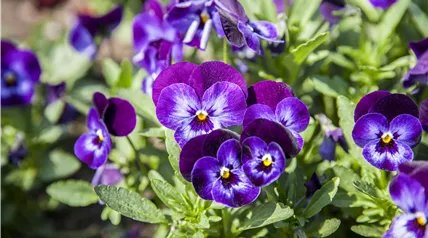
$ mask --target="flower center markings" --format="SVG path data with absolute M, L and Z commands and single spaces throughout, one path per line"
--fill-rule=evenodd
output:
M 97 138 L 99 142 L 102 142 L 104 140 L 104 136 L 103 136 L 101 128 L 100 130 L 99 128 L 96 132 Z
M 16 78 L 15 74 L 11 73 L 7 73 L 5 76 L 5 81 L 8 86 L 12 86 L 16 84 Z
M 208 116 L 208 113 L 206 111 L 200 110 L 196 112 L 196 116 L 198 120 L 198 121 L 202 122 L 207 120 Z
M 382 142 L 387 145 L 388 144 L 390 144 L 393 140 L 393 135 L 390 133 L 384 133 L 381 137 Z
M 230 174 L 230 169 L 226 168 L 227 167 L 222 167 L 220 171 L 220 176 L 225 179 L 228 179 L 230 177 L 231 173 Z
M 427 224 L 427 220 L 425 216 L 423 215 L 419 215 L 421 216 L 418 216 L 416 220 L 417 222 L 420 226 L 425 226 Z
M 263 165 L 266 167 L 272 166 L 271 165 L 273 161 L 272 160 L 272 156 L 269 154 L 265 154 L 262 158 Z
M 209 17 L 207 13 L 205 12 L 201 13 L 200 16 L 201 22 L 205 24 L 209 19 Z

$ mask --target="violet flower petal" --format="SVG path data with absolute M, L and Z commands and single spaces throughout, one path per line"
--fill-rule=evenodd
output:
M 385 9 L 389 8 L 391 6 L 398 1 L 396 0 L 370 0 L 371 4 L 376 7 L 378 8 Z
M 420 108 L 420 121 L 424 130 L 428 133 L 428 99 L 426 99 L 421 103 Z
M 391 121 L 390 126 L 390 131 L 394 136 L 397 140 L 408 145 L 408 146 L 413 147 L 419 144 L 421 140 L 422 131 L 422 127 L 419 119 L 413 116 L 407 114 L 403 114 L 396 117 Z
M 396 116 L 402 114 L 409 114 L 414 116 L 418 118 L 419 116 L 419 110 L 417 104 L 409 97 L 403 94 L 391 94 L 380 99 L 370 108 L 369 113 L 381 113 L 387 118 L 389 122 L 393 120 Z
M 242 163 L 245 164 L 254 158 L 262 158 L 265 153 L 268 146 L 263 140 L 258 137 L 254 136 L 253 136 L 246 138 L 242 143 L 243 152 L 242 157 Z
M 394 141 L 392 145 L 383 146 L 379 140 L 373 140 L 364 146 L 362 154 L 366 160 L 376 168 L 385 170 L 390 171 L 396 171 L 399 165 L 406 162 L 413 160 L 413 152 L 411 148 L 407 145 L 398 141 Z
M 421 58 L 420 57 L 425 54 L 424 53 L 428 51 L 428 38 L 426 38 L 422 40 L 417 42 L 411 42 L 409 45 L 412 50 L 415 54 L 417 58 Z
M 308 110 L 306 106 L 302 101 L 298 99 L 293 97 L 289 97 L 284 99 L 277 104 L 275 112 L 277 120 L 283 125 L 289 129 L 297 132 L 301 132 L 305 130 L 309 124 L 310 119 L 310 115 Z
M 352 134 L 353 138 L 355 142 L 359 147 L 363 147 L 370 142 L 376 140 L 376 143 L 380 139 L 384 132 L 388 132 L 389 127 L 388 125 L 388 121 L 384 115 L 377 113 L 370 113 L 363 116 L 358 120 L 353 129 Z
M 248 106 L 259 103 L 259 104 L 263 104 L 267 105 L 275 112 L 277 104 L 285 98 L 290 97 L 294 97 L 294 94 L 290 86 L 284 83 L 277 82 L 266 80 L 257 83 L 251 86 L 248 90 L 248 97 L 247 102 Z
M 234 139 L 230 139 L 226 141 L 220 146 L 220 147 L 217 153 L 217 158 L 221 166 L 226 167 L 230 169 L 237 169 L 241 167 L 241 147 L 239 141 Z
M 109 152 L 109 149 L 105 146 L 100 145 L 96 143 L 97 139 L 97 135 L 92 133 L 85 133 L 79 137 L 75 144 L 74 151 L 75 155 L 83 162 L 87 164 L 90 168 L 95 169 L 106 163 Z
M 202 150 L 204 156 L 209 156 L 216 157 L 218 151 L 220 147 L 223 143 L 224 142 L 230 139 L 240 140 L 239 139 L 239 135 L 236 133 L 232 131 L 225 129 L 218 129 L 211 132 L 206 136 Z
M 406 174 L 419 182 L 425 189 L 425 195 L 427 199 L 428 197 L 428 181 L 427 177 L 428 173 L 428 161 L 412 161 L 410 162 L 404 163 L 399 166 L 399 168 L 400 172 Z
M 194 137 L 187 142 L 182 148 L 181 152 L 180 153 L 179 166 L 180 172 L 185 179 L 189 181 L 191 181 L 191 174 L 195 164 L 197 160 L 198 160 L 204 156 L 202 149 L 204 145 L 205 139 L 208 136 L 204 134 L 205 135 L 201 135 Z
M 278 36 L 278 30 L 276 26 L 272 23 L 268 21 L 253 21 L 249 22 L 249 24 L 253 29 L 254 33 L 259 37 L 267 41 L 276 42 L 284 42 L 281 40 L 277 40 Z
M 254 104 L 247 108 L 247 109 L 244 116 L 243 125 L 244 128 L 251 122 L 256 119 L 260 119 L 261 118 L 273 121 L 276 121 L 275 115 L 271 108 L 269 106 L 262 104 Z
M 336 159 L 336 144 L 334 140 L 332 138 L 325 136 L 319 148 L 319 152 L 322 159 L 324 160 L 331 161 L 335 161 Z
M 111 98 L 107 101 L 109 102 L 108 106 L 105 111 L 103 116 L 103 120 L 109 131 L 112 135 L 117 136 L 126 136 L 131 133 L 134 129 L 136 125 L 137 115 L 136 117 L 136 112 L 133 106 L 127 101 L 120 98 Z
M 408 213 L 425 212 L 426 200 L 425 193 L 425 189 L 418 181 L 403 173 L 401 173 L 396 177 L 394 178 L 390 184 L 389 189 L 391 197 L 395 204 L 401 208 L 404 213 Z
M 362 98 L 361 99 L 356 106 L 354 114 L 354 120 L 355 122 L 362 116 L 368 113 L 372 106 L 380 99 L 391 94 L 387 91 L 378 90 L 380 91 L 375 91 L 370 93 L 366 95 Z
M 264 55 L 264 51 L 260 42 L 260 40 L 258 36 L 249 25 L 241 21 L 238 21 L 238 29 L 242 34 L 248 47 L 255 51 L 258 54 L 262 56 Z
M 419 226 L 417 222 L 418 215 L 416 214 L 404 214 L 394 218 L 389 229 L 382 237 L 383 238 L 411 237 L 422 238 L 427 237 L 428 233 L 428 229 L 426 229 L 422 226 Z
M 99 92 L 95 92 L 92 99 L 94 105 L 101 119 L 102 118 L 104 117 L 104 114 L 108 106 L 109 102 L 105 95 Z
M 191 180 L 192 178 L 192 183 L 197 194 L 202 198 L 206 200 L 213 200 L 212 192 L 213 184 L 220 179 L 219 172 L 221 168 L 219 162 L 215 157 L 203 157 L 198 160 L 195 164 L 192 173 Z
M 93 36 L 83 24 L 79 21 L 77 21 L 70 33 L 70 43 L 73 48 L 80 53 L 88 55 L 91 59 L 94 59 L 96 55 L 97 49 Z

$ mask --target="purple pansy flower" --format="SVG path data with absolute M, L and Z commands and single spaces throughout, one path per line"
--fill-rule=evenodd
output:
M 404 173 L 400 173 L 397 177 L 393 179 L 389 187 L 390 194 L 392 199 L 397 206 L 400 207 L 404 214 L 401 215 L 394 218 L 388 231 L 383 236 L 384 238 L 407 237 L 424 238 L 428 237 L 428 226 L 427 222 L 428 218 L 428 199 L 427 195 L 428 187 L 426 183 L 422 183 L 417 179 Z M 427 169 L 425 172 L 423 180 L 427 181 Z
M 134 129 L 136 125 L 136 112 L 133 106 L 129 102 L 125 100 L 120 98 L 114 97 L 107 99 L 102 93 L 96 92 L 93 96 L 93 102 L 100 118 L 104 121 L 105 124 L 108 129 L 109 133 L 115 136 L 126 136 L 131 133 Z
M 428 134 L 428 99 L 426 99 L 421 103 L 420 108 L 420 120 L 423 128 Z
M 224 142 L 220 147 L 217 154 L 217 157 L 207 156 L 200 158 L 195 164 L 192 173 L 192 183 L 197 194 L 202 198 L 208 200 L 212 200 L 230 207 L 240 207 L 248 204 L 254 201 L 258 196 L 261 190 L 260 188 L 255 186 L 247 177 L 242 169 L 241 158 L 241 147 L 238 140 L 231 139 Z
M 65 82 L 63 82 L 57 85 L 48 85 L 47 102 L 48 104 L 52 104 L 58 100 L 62 100 L 62 97 L 65 95 L 66 91 L 66 86 Z M 68 103 L 65 103 L 62 114 L 61 115 L 57 122 L 57 123 L 62 124 L 67 123 L 75 119 L 78 115 L 78 111 L 72 106 Z
M 1 103 L 2 107 L 5 107 L 19 105 L 23 105 L 31 103 L 33 97 L 35 85 L 39 82 L 41 73 L 41 68 L 38 60 L 35 54 L 31 51 L 18 49 L 14 44 L 3 39 L 1 42 Z
M 76 142 L 74 148 L 74 152 L 77 157 L 83 162 L 87 164 L 90 168 L 95 169 L 105 164 L 107 160 L 108 155 L 111 151 L 112 143 L 108 130 L 104 123 L 99 117 L 97 110 L 95 108 L 91 108 L 88 114 L 87 124 L 89 131 L 80 136 Z
M 416 56 L 418 60 L 416 65 L 410 70 L 408 72 L 404 77 L 403 85 L 405 88 L 409 88 L 417 82 L 423 85 L 428 85 L 428 38 L 418 42 L 414 42 L 410 43 L 410 48 L 412 49 Z
M 171 60 L 181 61 L 183 57 L 182 46 L 181 40 L 178 32 L 164 20 L 163 6 L 157 0 L 151 0 L 146 2 L 144 12 L 136 16 L 133 21 L 133 43 L 136 54 L 133 58 L 133 62 L 146 70 L 148 75 L 143 82 L 143 92 L 150 95 L 151 94 L 153 82 L 162 70 L 163 70 L 171 64 Z
M 100 184 L 109 185 L 114 185 L 122 181 L 123 180 L 123 176 L 120 171 L 118 167 L 115 164 L 111 163 L 106 163 L 97 169 L 91 183 L 92 187 Z
M 308 199 L 312 197 L 316 191 L 318 191 L 322 186 L 320 181 L 318 175 L 314 172 L 311 177 L 309 181 L 304 184 L 304 185 L 306 188 L 306 198 L 308 198 Z
M 288 92 L 289 86 L 279 87 L 287 90 L 287 93 L 281 93 L 281 91 L 275 92 L 275 87 L 267 87 L 270 85 L 278 85 L 274 82 L 270 83 L 260 83 L 267 86 L 262 88 L 258 85 L 254 85 L 253 89 L 258 91 L 253 91 L 257 95 L 265 95 L 266 99 L 270 96 L 268 104 L 259 103 L 249 106 L 245 113 L 243 124 L 244 128 L 255 119 L 262 118 L 278 122 L 290 130 L 297 140 L 300 149 L 303 147 L 304 141 L 299 133 L 305 130 L 309 124 L 310 118 L 309 112 L 305 104 L 297 98 L 289 96 L 293 94 L 290 90 Z M 281 97 L 286 97 L 282 99 Z
M 196 161 L 205 156 L 216 157 L 218 149 L 219 149 L 221 144 L 227 140 L 232 139 L 239 140 L 239 135 L 232 131 L 224 129 L 219 129 L 213 131 L 208 134 L 201 135 L 193 138 L 188 141 L 183 147 L 180 153 L 179 167 L 182 175 L 186 180 L 191 181 L 191 173 L 196 162 Z
M 246 109 L 246 98 L 247 92 L 244 80 L 238 71 L 232 67 L 222 62 L 207 62 L 198 66 L 191 63 L 183 62 L 171 66 L 162 72 L 158 77 L 154 84 L 152 98 L 156 105 L 156 112 L 158 120 L 166 127 L 175 130 L 175 139 L 182 148 L 189 139 L 202 134 L 206 134 L 216 129 L 242 124 L 242 120 Z
M 202 50 L 206 48 L 211 30 L 214 27 L 217 33 L 221 37 L 225 36 L 221 27 L 219 14 L 214 5 L 213 0 L 188 0 L 186 1 L 180 1 L 173 5 L 167 14 L 165 19 L 184 36 L 183 41 L 187 45 L 198 48 Z
M 413 158 L 413 152 L 411 148 L 417 145 L 421 141 L 422 127 L 418 118 L 408 114 L 401 114 L 389 122 L 386 116 L 379 113 L 368 113 L 360 118 L 355 125 L 352 134 L 354 140 L 357 145 L 363 149 L 362 153 L 365 159 L 376 168 L 391 171 L 397 170 L 399 165 L 405 162 L 411 161 Z
M 286 158 L 284 153 L 280 145 L 275 142 L 270 142 L 269 145 L 262 140 L 258 137 L 253 136 L 245 139 L 242 146 L 243 150 L 242 161 L 243 165 L 242 169 L 253 184 L 259 187 L 263 187 L 268 185 L 277 180 L 285 169 L 286 162 Z
M 319 8 L 321 16 L 328 22 L 331 24 L 336 24 L 340 21 L 341 17 L 334 14 L 335 11 L 339 11 L 344 9 L 345 8 L 345 4 L 344 0 L 323 0 Z
M 409 114 L 415 117 L 419 118 L 419 110 L 417 104 L 409 97 L 403 94 L 392 94 L 386 91 L 380 91 L 375 91 L 364 96 L 358 103 L 355 110 L 354 115 L 354 121 L 357 122 L 359 118 L 368 113 L 380 113 L 384 115 L 388 120 L 390 122 L 397 116 L 401 114 Z
M 69 41 L 72 47 L 77 51 L 84 54 L 88 55 L 91 59 L 95 58 L 97 50 L 97 44 L 95 40 L 96 36 L 99 35 L 107 36 L 120 24 L 123 14 L 123 10 L 121 6 L 117 6 L 109 12 L 104 15 L 98 17 L 94 17 L 86 14 L 79 15 L 77 20 L 69 35 Z
M 336 146 L 338 143 L 347 154 L 348 152 L 348 145 L 343 134 L 342 129 L 334 126 L 329 118 L 323 114 L 319 114 L 314 117 L 320 122 L 321 127 L 325 134 L 324 139 L 320 146 L 319 151 L 320 155 L 323 160 L 333 161 L 336 160 Z
M 398 1 L 396 0 L 370 0 L 371 4 L 376 7 L 378 8 L 385 9 L 389 8 L 391 6 Z
M 252 85 L 248 90 L 248 97 L 247 102 L 248 106 L 255 104 L 263 104 L 268 105 L 275 112 L 277 104 L 285 98 L 290 97 L 295 97 L 291 87 L 284 83 L 276 82 L 268 80 L 264 80 Z
M 240 2 L 236 0 L 215 0 L 218 11 L 219 9 L 221 23 L 226 37 L 231 44 L 238 47 L 244 46 L 245 44 L 260 55 L 265 55 L 259 38 L 271 42 L 282 42 L 281 40 L 277 40 L 278 35 L 278 31 L 276 27 L 273 23 L 266 21 L 250 21 L 246 14 L 244 9 Z

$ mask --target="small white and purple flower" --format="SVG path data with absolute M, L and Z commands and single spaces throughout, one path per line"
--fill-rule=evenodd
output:
M 192 183 L 197 194 L 202 198 L 208 200 L 212 200 L 230 207 L 240 207 L 251 203 L 257 198 L 260 193 L 261 189 L 253 184 L 245 174 L 242 168 L 241 157 L 241 147 L 238 140 L 231 139 L 224 142 L 219 149 L 216 157 L 208 156 L 202 157 L 196 162 L 192 171 Z
M 18 49 L 13 43 L 3 39 L 1 42 L 1 106 L 6 107 L 31 104 L 35 90 L 35 85 L 39 83 L 41 72 L 41 68 L 36 55 L 32 51 Z
M 404 77 L 403 84 L 404 88 L 408 88 L 417 83 L 421 85 L 428 85 L 428 38 L 425 39 L 418 42 L 414 42 L 410 43 L 410 47 L 416 55 L 417 59 L 417 64 L 410 70 L 407 73 Z
M 220 19 L 223 30 L 226 37 L 231 44 L 237 47 L 241 47 L 246 45 L 260 55 L 264 55 L 264 51 L 261 44 L 260 38 L 269 42 L 276 42 L 280 43 L 284 41 L 278 39 L 278 32 L 277 28 L 273 23 L 266 21 L 250 21 L 243 7 L 239 1 L 235 0 L 215 0 L 215 4 L 220 14 Z
M 246 108 L 246 99 L 247 91 L 244 80 L 238 71 L 226 64 L 221 62 L 206 62 L 198 66 L 191 63 L 183 62 L 171 66 L 162 72 L 154 83 L 152 97 L 156 107 L 156 114 L 158 119 L 162 125 L 175 131 L 175 139 L 181 147 L 192 138 L 199 135 L 206 134 L 216 129 L 242 124 L 242 122 Z
M 88 114 L 87 122 L 88 132 L 81 135 L 74 145 L 74 152 L 77 157 L 83 162 L 87 164 L 91 169 L 96 169 L 105 164 L 112 147 L 112 142 L 107 128 L 103 121 L 99 117 L 97 110 L 95 108 L 91 108 Z
M 69 37 L 69 41 L 72 47 L 77 51 L 84 54 L 88 55 L 91 59 L 95 58 L 97 51 L 97 45 L 95 41 L 95 37 L 99 35 L 108 36 L 120 23 L 122 19 L 123 12 L 123 8 L 121 6 L 117 6 L 109 12 L 104 15 L 95 17 L 87 14 L 80 14 L 75 24 L 71 30 Z

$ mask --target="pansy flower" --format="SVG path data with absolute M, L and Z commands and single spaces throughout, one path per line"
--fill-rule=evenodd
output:
M 280 145 L 275 142 L 271 142 L 268 144 L 258 137 L 253 136 L 245 139 L 242 144 L 243 150 L 242 161 L 243 165 L 242 169 L 253 184 L 259 187 L 263 187 L 268 185 L 277 180 L 285 169 L 286 162 L 286 158 L 284 153 Z
M 269 98 L 267 102 L 268 104 L 259 103 L 249 106 L 244 116 L 243 125 L 244 128 L 255 119 L 262 118 L 278 122 L 289 129 L 297 140 L 300 149 L 303 147 L 304 141 L 299 133 L 305 130 L 309 124 L 310 118 L 309 112 L 305 104 L 297 98 L 291 96 L 292 94 L 288 86 L 282 87 L 275 82 L 265 81 L 253 86 L 252 92 L 257 95 L 264 95 L 263 97 Z M 282 88 L 286 91 L 283 92 L 279 91 L 274 91 L 276 87 Z
M 90 168 L 95 169 L 105 164 L 112 147 L 112 142 L 107 128 L 103 121 L 99 117 L 97 110 L 95 108 L 91 108 L 88 114 L 87 122 L 88 132 L 81 135 L 75 144 L 74 148 L 74 152 L 77 157 L 83 162 L 87 164 Z
M 250 21 L 246 14 L 244 9 L 240 2 L 236 0 L 215 0 L 218 11 L 219 9 L 221 23 L 226 37 L 231 44 L 238 47 L 244 46 L 245 44 L 260 55 L 264 55 L 264 53 L 260 40 L 261 39 L 271 42 L 282 42 L 281 40 L 277 40 L 278 36 L 278 31 L 276 27 L 273 23 L 266 21 Z
M 321 16 L 328 22 L 331 24 L 336 24 L 340 21 L 341 17 L 336 15 L 335 14 L 336 11 L 339 11 L 344 9 L 345 8 L 345 4 L 344 0 L 323 0 L 319 8 Z
M 398 1 L 396 0 L 370 0 L 370 3 L 374 6 L 378 8 L 385 9 L 389 8 L 391 6 Z
M 420 108 L 420 120 L 423 128 L 428 134 L 428 99 L 426 99 L 421 103 Z
M 247 91 L 244 80 L 238 71 L 226 64 L 221 62 L 207 62 L 198 66 L 191 63 L 182 62 L 171 66 L 162 72 L 155 81 L 153 88 L 153 93 L 152 97 L 156 107 L 156 114 L 158 119 L 162 125 L 175 131 L 175 139 L 182 148 L 189 139 L 202 134 L 206 134 L 216 129 L 242 124 L 242 120 L 246 109 L 246 99 Z
M 64 100 L 61 98 L 65 95 L 66 91 L 66 86 L 65 82 L 63 82 L 57 85 L 48 85 L 47 99 L 47 103 L 50 104 L 57 102 L 59 100 Z M 64 102 L 64 107 L 63 107 L 61 115 L 57 122 L 58 123 L 60 124 L 67 123 L 73 120 L 77 117 L 78 113 L 78 111 L 72 106 L 68 103 Z
M 403 85 L 406 89 L 410 87 L 416 83 L 419 83 L 423 85 L 428 85 L 428 38 L 418 42 L 414 42 L 410 43 L 410 47 L 413 51 L 415 54 L 417 58 L 417 64 L 410 70 L 407 73 L 404 77 Z
M 1 103 L 2 107 L 6 107 L 18 105 L 23 105 L 31 103 L 34 93 L 36 84 L 39 83 L 41 72 L 41 68 L 38 60 L 35 54 L 31 51 L 18 49 L 14 44 L 8 41 L 2 40 L 1 43 Z
M 238 140 L 231 139 L 224 142 L 219 149 L 216 157 L 206 156 L 199 159 L 195 164 L 192 173 L 192 183 L 197 194 L 202 198 L 208 200 L 212 200 L 230 207 L 240 207 L 248 204 L 254 201 L 258 196 L 261 190 L 260 188 L 255 186 L 244 173 L 241 162 L 241 147 Z
M 428 187 L 426 183 L 422 184 L 419 180 L 404 173 L 401 173 L 393 179 L 389 187 L 391 197 L 394 202 L 403 212 L 403 214 L 394 218 L 388 231 L 383 236 L 384 238 L 407 237 L 424 238 L 428 237 L 428 199 L 427 195 Z M 427 172 L 421 177 L 425 182 L 427 179 Z
M 143 92 L 150 95 L 151 94 L 153 82 L 162 70 L 163 70 L 171 64 L 171 60 L 181 61 L 183 57 L 182 46 L 181 40 L 179 34 L 164 18 L 163 6 L 157 0 L 151 0 L 146 2 L 144 12 L 136 16 L 133 21 L 133 43 L 136 54 L 133 58 L 133 62 L 146 70 L 148 75 L 143 82 Z
M 336 160 L 336 144 L 340 145 L 343 150 L 347 153 L 349 148 L 344 136 L 342 129 L 334 126 L 329 118 L 323 114 L 319 114 L 315 116 L 319 122 L 324 133 L 324 139 L 320 146 L 319 151 L 320 155 L 323 160 L 333 161 Z
M 94 17 L 90 15 L 84 14 L 80 14 L 77 20 L 70 33 L 69 37 L 69 41 L 72 47 L 77 51 L 84 54 L 88 55 L 92 60 L 96 57 L 97 47 L 96 36 L 107 36 L 120 24 L 123 14 L 123 10 L 121 6 L 117 6 L 109 12 L 104 15 L 98 17 Z
M 28 154 L 28 150 L 27 149 L 24 145 L 22 141 L 18 144 L 18 145 L 11 149 L 8 154 L 8 158 L 9 162 L 18 167 Z
M 111 163 L 106 163 L 97 169 L 93 178 L 90 185 L 95 186 L 100 184 L 109 185 L 114 185 L 122 181 L 124 178 L 118 167 L 115 164 Z
M 134 129 L 136 125 L 136 112 L 133 106 L 126 100 L 120 98 L 114 97 L 107 99 L 102 93 L 96 92 L 93 96 L 93 102 L 100 118 L 104 123 L 108 129 L 109 133 L 115 136 L 126 136 L 131 133 Z
M 211 30 L 214 27 L 217 33 L 222 38 L 224 35 L 220 22 L 220 18 L 212 0 L 188 0 L 186 1 L 180 1 L 172 6 L 168 12 L 165 19 L 184 36 L 183 41 L 187 45 L 198 48 L 202 50 L 206 48 Z
M 387 117 L 379 113 L 368 113 L 360 118 L 355 125 L 352 134 L 354 140 L 357 145 L 363 149 L 362 153 L 365 159 L 376 168 L 391 171 L 397 170 L 399 165 L 405 162 L 411 161 L 413 158 L 413 152 L 411 148 L 417 145 L 421 141 L 422 127 L 420 122 L 417 117 L 407 114 L 401 114 L 389 122 Z
M 315 193 L 317 191 L 322 187 L 320 180 L 317 174 L 314 172 L 311 177 L 309 181 L 304 184 L 304 185 L 306 188 L 306 195 L 305 193 L 306 198 L 310 199 Z

